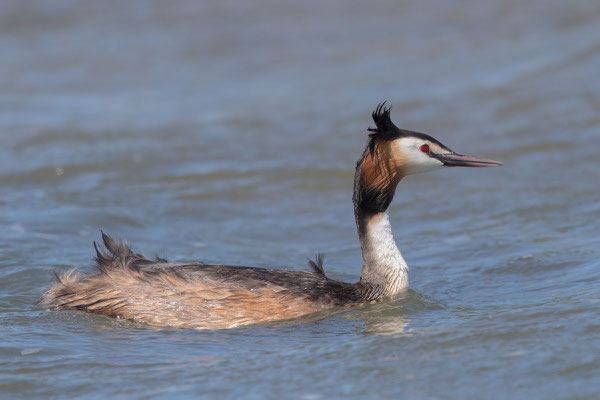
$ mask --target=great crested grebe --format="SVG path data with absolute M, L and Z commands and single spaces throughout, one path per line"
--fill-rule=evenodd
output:
M 114 240 L 102 232 L 104 248 L 95 245 L 96 255 L 96 274 L 80 277 L 70 271 L 57 279 L 57 283 L 39 298 L 38 304 L 63 308 L 71 308 L 104 315 L 132 320 L 153 326 L 210 329 L 232 328 L 243 325 L 293 318 L 323 310 L 375 301 L 395 295 L 408 287 L 407 265 L 395 243 L 386 211 L 393 198 L 397 184 L 405 176 L 451 166 L 488 167 L 503 165 L 497 161 L 458 154 L 426 134 L 399 129 L 390 119 L 390 110 L 382 102 L 372 114 L 376 128 L 369 128 L 368 143 L 356 166 L 353 198 L 355 218 L 363 257 L 362 271 L 358 283 L 349 283 L 333 280 L 325 275 L 320 257 L 309 263 L 312 271 L 293 271 L 187 262 L 169 263 L 161 259 L 152 260 L 132 251 L 125 242 Z

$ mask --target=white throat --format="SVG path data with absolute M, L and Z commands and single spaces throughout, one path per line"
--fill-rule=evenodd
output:
M 376 285 L 383 288 L 385 295 L 393 295 L 408 287 L 408 268 L 396 244 L 392 234 L 390 222 L 387 213 L 383 212 L 373 216 L 362 222 L 359 232 L 361 246 L 363 257 L 363 267 L 360 280 L 362 282 Z

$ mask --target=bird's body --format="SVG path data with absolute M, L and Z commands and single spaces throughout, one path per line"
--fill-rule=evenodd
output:
M 81 278 L 72 273 L 59 278 L 59 282 L 41 297 L 39 303 L 77 309 L 104 315 L 132 320 L 154 326 L 163 326 L 204 329 L 230 328 L 248 324 L 293 318 L 331 308 L 362 302 L 368 291 L 362 291 L 355 285 L 328 279 L 317 266 L 314 271 L 275 270 L 260 268 L 196 263 L 170 263 L 163 260 L 151 260 L 133 252 L 125 243 L 113 240 L 103 233 L 105 250 L 99 247 L 97 261 L 98 273 Z
M 389 110 L 380 105 L 373 115 L 377 128 L 372 129 L 367 147 L 357 164 L 355 177 L 353 198 L 356 222 L 363 255 L 363 267 L 360 279 L 357 283 L 347 283 L 328 278 L 324 273 L 321 259 L 310 263 L 312 271 L 295 271 L 209 264 L 199 262 L 181 263 L 169 263 L 162 259 L 152 260 L 134 252 L 123 241 L 115 241 L 103 233 L 104 248 L 96 248 L 98 273 L 82 277 L 71 272 L 57 278 L 58 282 L 38 300 L 39 304 L 63 308 L 71 308 L 99 314 L 133 320 L 153 326 L 210 329 L 230 328 L 250 324 L 294 318 L 317 312 L 379 300 L 396 294 L 408 287 L 408 268 L 393 238 L 387 210 L 399 181 L 406 175 L 422 172 L 444 166 L 492 166 L 501 164 L 495 161 L 459 155 L 427 135 L 398 129 L 389 119 Z

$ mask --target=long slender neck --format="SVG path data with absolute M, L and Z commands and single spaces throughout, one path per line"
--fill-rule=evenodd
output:
M 392 234 L 389 218 L 386 211 L 393 198 L 396 187 L 401 178 L 398 174 L 396 169 L 384 162 L 385 158 L 374 160 L 375 154 L 367 149 L 358 163 L 355 174 L 353 202 L 356 222 L 363 258 L 363 266 L 359 283 L 367 287 L 374 299 L 395 294 L 408 287 L 408 268 L 396 244 Z

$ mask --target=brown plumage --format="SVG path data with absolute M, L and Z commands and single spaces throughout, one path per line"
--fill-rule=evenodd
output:
M 126 243 L 114 240 L 104 233 L 102 235 L 105 249 L 94 244 L 97 252 L 95 274 L 83 277 L 71 271 L 57 278 L 57 283 L 38 300 L 37 304 L 62 308 L 72 308 L 93 313 L 132 320 L 154 326 L 208 329 L 232 328 L 242 325 L 293 318 L 330 308 L 361 301 L 361 297 L 371 290 L 358 290 L 354 285 L 329 279 L 324 275 L 321 255 L 317 256 L 317 262 L 309 261 L 313 271 L 291 271 L 197 263 L 168 263 L 163 260 L 154 261 L 132 251 Z
M 316 261 L 308 262 L 312 271 L 271 270 L 259 268 L 198 263 L 169 263 L 161 259 L 152 260 L 132 251 L 126 243 L 114 240 L 102 233 L 104 248 L 95 245 L 97 273 L 82 277 L 72 272 L 57 278 L 57 283 L 38 300 L 38 304 L 60 308 L 71 308 L 108 316 L 128 319 L 159 327 L 173 327 L 207 329 L 230 328 L 248 324 L 294 318 L 308 314 L 382 299 L 396 294 L 408 287 L 407 266 L 395 243 L 386 211 L 393 198 L 397 185 L 405 175 L 419 173 L 447 166 L 489 167 L 502 164 L 495 161 L 457 154 L 430 136 L 397 128 L 390 119 L 390 110 L 381 103 L 372 115 L 377 127 L 370 130 L 366 148 L 356 165 L 353 198 L 355 218 L 363 257 L 363 266 L 359 282 L 352 284 L 329 279 L 324 273 L 322 256 L 318 255 Z

